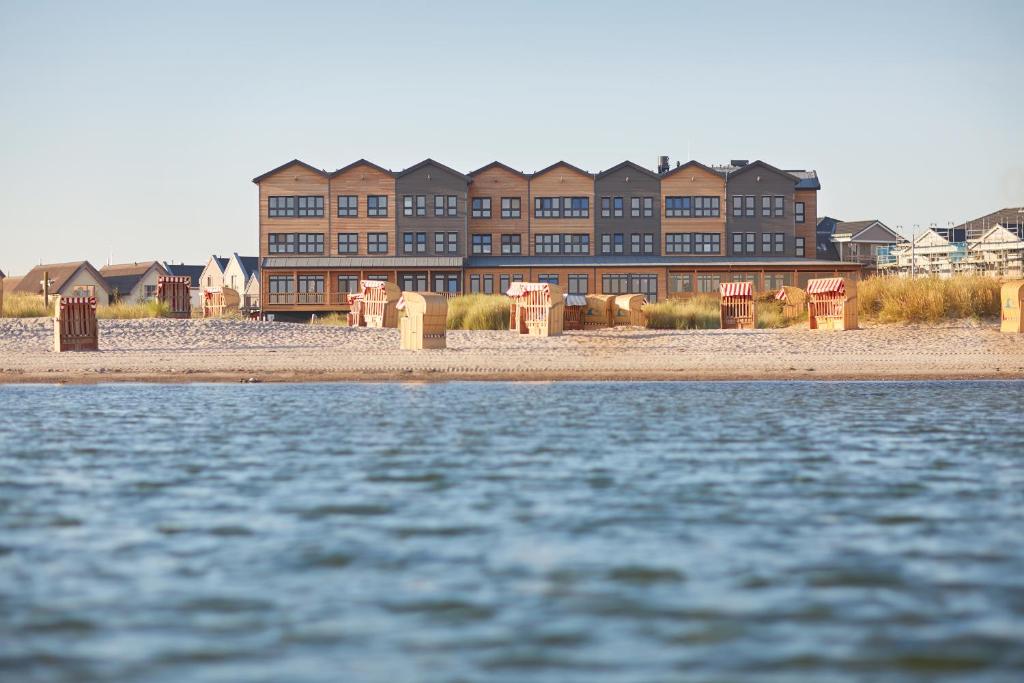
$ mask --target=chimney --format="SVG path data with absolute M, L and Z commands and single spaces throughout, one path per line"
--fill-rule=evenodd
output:
M 659 157 L 658 166 L 658 173 L 661 174 L 668 172 L 669 168 L 669 158 L 666 154 Z
M 749 160 L 731 160 L 730 163 L 732 166 L 739 167 L 743 167 L 749 164 Z

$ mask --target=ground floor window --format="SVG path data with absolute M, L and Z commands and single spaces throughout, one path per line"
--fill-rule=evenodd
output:
M 475 274 L 470 276 L 470 293 L 494 294 L 494 276 L 490 274 L 481 275 Z
M 298 291 L 298 303 L 303 304 L 320 304 L 324 303 L 323 297 L 324 293 L 324 275 L 299 275 L 297 279 Z
M 601 254 L 622 254 L 624 250 L 624 233 L 613 233 L 611 234 L 603 234 L 601 237 Z
M 72 288 L 68 296 L 79 298 L 86 298 L 95 297 L 95 293 L 96 289 L 94 285 L 77 285 Z
M 693 276 L 689 273 L 669 273 L 668 278 L 668 295 L 691 293 L 693 292 Z
M 337 279 L 337 291 L 341 294 L 355 293 L 359 291 L 359 284 L 358 277 L 353 275 L 339 275 Z
M 452 273 L 434 273 L 434 293 L 457 294 L 460 290 L 460 278 L 458 274 Z
M 584 295 L 588 293 L 588 274 L 568 274 L 568 294 L 580 294 Z
M 760 279 L 759 273 L 755 272 L 737 272 L 731 274 L 731 282 L 751 282 L 754 290 L 760 291 L 759 283 Z
M 291 296 L 294 291 L 294 281 L 292 275 L 276 275 L 268 277 L 268 291 L 270 304 L 278 304 L 291 303 Z
M 538 282 L 556 285 L 559 285 L 559 278 L 558 274 L 540 274 L 538 277 Z
M 400 286 L 403 291 L 412 291 L 416 292 L 427 291 L 427 277 L 426 273 L 405 273 L 400 276 Z
M 658 299 L 657 275 L 649 274 L 604 274 L 602 278 L 602 294 L 624 294 L 637 293 L 644 294 L 648 301 L 652 303 Z
M 517 273 L 513 274 L 501 274 L 499 277 L 499 294 L 506 294 L 510 286 L 511 282 L 522 282 L 524 278 L 523 274 Z
M 786 273 L 765 273 L 764 275 L 765 291 L 775 291 L 784 286 L 788 286 L 792 285 L 792 273 L 784 272 Z
M 156 297 L 157 289 L 157 285 L 144 285 L 144 298 L 148 300 L 152 300 Z
M 697 281 L 698 291 L 702 293 L 718 293 L 721 280 L 720 275 L 716 274 L 699 274 L 697 277 Z

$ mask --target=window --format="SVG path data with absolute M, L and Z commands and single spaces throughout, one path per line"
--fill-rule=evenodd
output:
M 470 275 L 470 293 L 476 294 L 480 292 L 480 275 L 476 274 Z
M 491 254 L 492 242 L 492 236 L 488 234 L 483 235 L 472 235 L 472 254 Z
M 459 275 L 454 273 L 434 273 L 434 293 L 458 294 L 460 288 L 459 279 Z
M 756 244 L 756 233 L 745 233 L 745 247 L 746 253 L 751 254 L 755 254 Z
M 414 197 L 411 195 L 404 195 L 403 198 L 403 216 L 414 216 Z
M 324 254 L 324 233 L 271 233 L 268 237 L 268 251 L 272 254 L 290 253 L 313 254 Z
M 563 237 L 564 253 L 569 254 L 576 254 L 589 255 L 589 234 L 565 234 Z
M 666 233 L 666 254 L 692 253 L 692 233 Z
M 410 254 L 416 253 L 418 243 L 421 244 L 420 252 L 425 252 L 426 246 L 426 233 L 402 232 L 403 244 L 403 253 Z
M 516 255 L 521 254 L 521 235 L 501 235 L 501 251 L 502 255 Z
M 654 210 L 653 205 L 653 197 L 643 197 L 643 217 L 653 217 Z
M 354 195 L 339 195 L 337 199 L 338 201 L 338 217 L 354 217 L 358 216 L 358 196 Z
M 472 199 L 472 218 L 491 218 L 491 197 L 479 197 Z
M 535 236 L 535 254 L 557 254 L 561 253 L 561 234 L 541 234 Z
M 784 217 L 784 197 L 780 196 L 775 196 L 773 199 L 773 209 L 775 217 Z
M 691 197 L 670 196 L 665 198 L 665 217 L 689 217 L 691 214 Z
M 771 196 L 762 196 L 761 201 L 761 213 L 762 217 L 771 217 Z
M 601 216 L 606 218 L 611 216 L 611 197 L 601 197 Z
M 720 253 L 721 248 L 720 244 L 721 238 L 720 234 L 716 233 L 694 233 L 694 249 L 695 253 L 708 253 L 715 254 Z
M 624 233 L 615 233 L 613 234 L 605 234 L 601 236 L 601 246 L 602 254 L 622 254 L 624 250 Z
M 623 215 L 624 202 L 622 197 L 614 197 L 612 205 L 613 205 L 613 213 L 614 217 L 622 217 Z
M 385 274 L 367 274 L 364 279 L 375 281 L 381 281 L 385 282 L 388 281 L 388 276 Z
M 506 219 L 521 218 L 521 201 L 520 197 L 503 197 L 501 200 L 501 218 Z
M 447 215 L 452 217 L 457 216 L 458 198 L 454 195 L 447 195 Z M 488 216 L 489 214 L 489 198 L 488 200 Z
M 291 253 L 295 253 L 295 234 L 270 233 L 268 236 L 268 250 L 270 254 Z
M 557 197 L 535 197 L 535 218 L 556 218 L 561 216 L 561 198 Z
M 458 232 L 448 232 L 447 235 L 448 253 L 458 253 Z
M 385 195 L 368 195 L 367 200 L 367 216 L 372 217 L 388 217 L 388 197 Z
M 772 250 L 772 233 L 762 233 L 762 254 L 770 254 Z
M 268 284 L 269 303 L 274 304 L 291 303 L 291 295 L 294 291 L 294 281 L 291 275 L 280 275 L 278 276 L 270 276 Z
M 563 217 L 568 218 L 584 218 L 589 217 L 589 197 L 565 197 L 562 204 L 563 210 Z
M 559 276 L 556 274 L 540 274 L 538 277 L 538 282 L 556 285 L 560 284 L 559 283 Z
M 732 215 L 735 217 L 741 217 L 743 214 L 743 209 L 744 197 L 736 194 L 733 198 L 733 208 Z
M 785 254 L 785 233 L 773 233 L 774 252 L 777 254 Z
M 499 293 L 502 294 L 508 293 L 507 292 L 510 287 L 510 276 L 506 274 L 501 274 L 499 277 Z
M 752 284 L 752 288 L 756 291 L 762 291 L 759 284 L 760 280 L 760 275 L 756 272 L 736 272 L 731 274 L 731 282 L 749 282 Z
M 647 233 L 643 235 L 643 253 L 648 254 L 652 254 L 654 245 L 654 234 Z
M 615 294 L 638 293 L 644 294 L 648 301 L 653 303 L 658 299 L 657 276 L 648 274 L 604 274 L 602 278 L 602 293 L 607 294 Z
M 716 196 L 699 196 L 693 198 L 694 204 L 694 217 L 716 217 L 720 216 L 720 198 Z
M 358 253 L 358 233 L 340 233 L 337 235 L 338 241 L 338 254 L 354 254 Z
M 427 277 L 425 273 L 405 273 L 400 276 L 399 283 L 402 290 L 409 291 L 427 291 Z
M 756 254 L 756 241 L 757 233 L 733 233 L 732 240 L 733 253 L 737 255 L 748 254 Z
M 795 242 L 795 255 L 798 257 L 805 257 L 805 237 L 796 237 Z
M 668 295 L 690 293 L 693 291 L 693 283 L 692 274 L 688 273 L 669 273 L 668 278 Z
M 356 293 L 360 291 L 359 288 L 358 277 L 354 275 L 339 275 L 337 279 L 337 290 L 339 294 L 345 294 Z M 344 303 L 345 299 L 343 297 L 340 302 Z
M 697 274 L 697 287 L 699 292 L 704 293 L 718 293 L 721 281 L 720 276 L 716 274 Z
M 588 291 L 588 274 L 568 274 L 568 293 L 585 295 Z
M 324 233 L 299 233 L 297 236 L 297 248 L 298 253 L 313 254 L 324 254 Z
M 792 277 L 791 273 L 764 273 L 764 281 L 765 291 L 775 291 L 784 286 L 792 285 Z
M 458 252 L 458 232 L 437 232 L 435 235 L 435 254 L 452 253 Z
M 416 203 L 416 216 L 426 216 L 426 195 L 418 195 L 415 197 Z
M 388 251 L 388 233 L 376 232 L 367 234 L 367 253 L 372 254 L 386 254 Z
M 631 217 L 641 217 L 641 197 L 631 197 Z
M 805 202 L 796 202 L 794 206 L 795 206 L 795 223 L 805 223 Z
M 157 286 L 155 285 L 144 285 L 144 298 L 148 300 L 155 298 L 156 294 Z
M 324 217 L 324 196 L 269 196 L 268 201 L 268 217 Z
M 494 278 L 492 274 L 486 274 L 482 276 L 483 292 L 485 294 L 494 294 Z
M 297 303 L 302 304 L 320 304 L 324 303 L 324 276 L 320 275 L 297 275 L 298 292 Z
M 434 195 L 434 216 L 443 216 L 445 212 L 445 199 L 443 195 Z

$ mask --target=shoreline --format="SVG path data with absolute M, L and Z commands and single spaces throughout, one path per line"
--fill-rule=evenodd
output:
M 252 378 L 261 383 L 368 382 L 749 381 L 912 381 L 1024 379 L 1024 335 L 1003 334 L 989 321 L 959 321 L 936 326 L 886 325 L 845 332 L 812 331 L 798 327 L 750 330 L 658 330 L 626 327 L 576 331 L 549 338 L 522 336 L 503 331 L 449 331 L 447 350 L 400 351 L 397 330 L 317 326 L 249 321 L 144 319 L 100 321 L 100 352 L 52 352 L 52 322 L 47 319 L 0 319 L 0 384 L 189 383 L 240 383 Z

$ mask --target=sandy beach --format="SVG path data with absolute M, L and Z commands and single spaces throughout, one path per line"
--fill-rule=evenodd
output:
M 676 331 L 623 328 L 568 333 L 556 338 L 533 338 L 500 331 L 449 331 L 447 351 L 399 351 L 398 331 L 229 320 L 100 320 L 100 352 L 56 354 L 52 350 L 52 322 L 47 319 L 1 319 L 0 324 L 0 383 L 150 381 L 154 382 L 239 381 L 254 378 L 260 381 L 514 380 L 861 379 L 1024 379 L 1024 336 L 1001 334 L 993 323 L 964 322 L 938 326 L 872 326 L 846 333 L 813 332 L 800 328 L 748 331 Z

